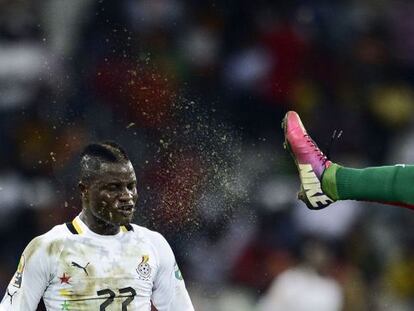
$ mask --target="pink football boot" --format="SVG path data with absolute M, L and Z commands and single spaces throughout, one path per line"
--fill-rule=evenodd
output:
M 295 162 L 298 169 L 301 182 L 301 189 L 298 194 L 298 198 L 304 202 L 309 209 L 315 210 L 325 208 L 334 201 L 324 193 L 321 186 L 322 176 L 325 170 L 331 163 L 307 133 L 297 113 L 293 111 L 288 111 L 283 120 L 282 125 L 284 130 L 285 140 L 284 147 L 289 150 Z

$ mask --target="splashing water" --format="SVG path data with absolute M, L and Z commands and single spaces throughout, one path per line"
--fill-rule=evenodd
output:
M 158 223 L 162 228 L 168 227 L 178 230 L 184 227 L 188 230 L 198 228 L 202 222 L 209 221 L 225 217 L 229 218 L 239 202 L 247 200 L 247 190 L 239 183 L 238 174 L 240 169 L 241 147 L 241 136 L 239 131 L 222 120 L 217 110 L 213 108 L 204 108 L 194 101 L 179 99 L 173 106 L 173 115 L 175 122 L 162 129 L 161 136 L 157 141 L 155 148 L 155 156 L 152 162 L 152 184 L 148 189 L 152 194 L 149 199 L 158 202 L 151 210 L 151 222 Z

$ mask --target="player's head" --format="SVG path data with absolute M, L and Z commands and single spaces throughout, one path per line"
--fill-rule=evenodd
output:
M 90 215 L 96 219 L 112 225 L 121 225 L 128 224 L 132 219 L 137 199 L 136 178 L 134 169 L 125 151 L 117 144 L 110 142 L 96 143 L 87 145 L 81 154 L 80 167 L 80 177 L 79 186 L 82 198 L 82 206 Z

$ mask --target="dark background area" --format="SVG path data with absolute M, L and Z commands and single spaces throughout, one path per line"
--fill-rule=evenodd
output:
M 316 240 L 323 245 L 330 258 L 324 265 L 324 274 L 342 290 L 341 310 L 412 310 L 414 298 L 414 216 L 411 211 L 372 203 L 340 202 L 320 212 L 310 212 L 295 199 L 299 183 L 293 162 L 282 148 L 281 120 L 288 110 L 298 110 L 311 135 L 336 163 L 357 167 L 412 162 L 414 158 L 414 18 L 414 4 L 410 1 L 321 1 L 233 1 L 126 0 L 118 1 L 0 0 L 0 288 L 3 293 L 16 268 L 20 253 L 32 238 L 47 231 L 54 225 L 70 220 L 80 212 L 77 185 L 79 151 L 91 141 L 112 140 L 124 146 L 133 161 L 139 181 L 139 199 L 136 223 L 161 231 L 172 245 L 197 310 L 270 310 L 260 306 L 272 282 L 282 273 L 301 266 L 305 245 Z M 334 129 L 343 130 L 342 138 L 329 144 Z

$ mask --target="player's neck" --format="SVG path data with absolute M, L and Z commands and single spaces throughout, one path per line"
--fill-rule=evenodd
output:
M 81 220 L 85 223 L 88 228 L 95 233 L 101 235 L 114 235 L 118 233 L 120 229 L 118 225 L 112 225 L 99 219 L 92 214 L 88 209 L 84 209 L 79 216 Z

